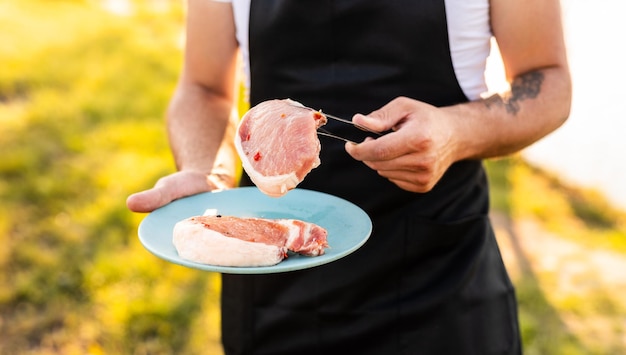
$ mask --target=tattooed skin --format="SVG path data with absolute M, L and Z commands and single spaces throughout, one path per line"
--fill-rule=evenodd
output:
M 519 102 L 525 99 L 532 99 L 537 97 L 540 92 L 544 78 L 544 74 L 541 72 L 529 72 L 515 79 L 512 83 L 510 92 L 503 97 L 498 95 L 494 95 L 485 100 L 485 105 L 489 108 L 494 105 L 504 105 L 508 113 L 515 115 L 519 112 L 520 109 Z

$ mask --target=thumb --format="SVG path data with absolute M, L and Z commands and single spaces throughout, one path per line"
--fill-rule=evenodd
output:
M 383 132 L 397 129 L 411 112 L 410 107 L 412 100 L 404 97 L 399 97 L 388 103 L 379 109 L 374 111 L 367 115 L 359 114 L 355 114 L 352 121 L 378 132 Z
M 156 209 L 165 205 L 173 200 L 167 197 L 167 194 L 162 187 L 158 188 L 156 187 L 151 189 L 132 194 L 126 199 L 126 204 L 129 209 L 134 212 L 150 212 Z
M 129 196 L 126 201 L 127 206 L 131 211 L 138 212 L 150 212 L 169 203 L 173 200 L 203 192 L 210 191 L 216 188 L 207 175 L 203 173 L 194 171 L 180 171 L 158 180 L 154 187 L 151 189 L 136 193 Z
M 383 132 L 388 130 L 394 125 L 390 126 L 383 119 L 376 114 L 379 111 L 375 111 L 367 115 L 359 114 L 355 114 L 352 119 L 353 122 L 357 124 L 365 127 L 373 131 L 378 132 Z

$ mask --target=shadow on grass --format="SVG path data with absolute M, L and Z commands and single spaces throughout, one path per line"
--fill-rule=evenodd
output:
M 525 354 L 540 354 L 544 355 L 555 354 L 589 354 L 584 346 L 572 333 L 562 319 L 558 311 L 548 300 L 530 263 L 528 256 L 520 243 L 520 237 L 513 227 L 511 219 L 507 216 L 503 225 L 507 232 L 521 277 L 514 281 L 519 305 L 520 319 L 520 326 Z

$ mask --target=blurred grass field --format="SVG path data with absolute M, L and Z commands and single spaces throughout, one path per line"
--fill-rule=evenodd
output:
M 163 116 L 181 65 L 181 33 L 184 17 L 182 1 L 159 1 L 156 8 L 148 1 L 135 1 L 135 12 L 121 16 L 105 11 L 99 1 L 0 0 L 0 243 L 0 354 L 219 354 L 219 275 L 192 270 L 166 263 L 148 253 L 139 243 L 135 233 L 143 215 L 130 213 L 123 204 L 128 194 L 151 186 L 157 178 L 175 170 L 168 148 Z M 495 209 L 513 219 L 528 218 L 586 248 L 611 250 L 626 255 L 625 214 L 611 206 L 597 192 L 568 187 L 555 178 L 515 157 L 488 162 Z M 582 318 L 596 312 L 603 312 L 614 321 L 609 330 L 617 339 L 624 332 L 625 310 L 610 297 L 600 298 L 601 308 L 588 306 L 589 299 L 568 298 L 558 304 L 543 295 L 551 293 L 541 282 L 521 276 L 514 280 L 518 287 L 524 343 L 527 354 L 617 354 L 626 351 L 621 341 L 591 343 L 559 321 L 563 312 Z

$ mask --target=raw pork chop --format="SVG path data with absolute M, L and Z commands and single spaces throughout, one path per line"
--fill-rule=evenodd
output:
M 243 267 L 275 265 L 285 258 L 288 250 L 307 256 L 316 256 L 324 254 L 324 248 L 328 247 L 327 240 L 327 230 L 315 224 L 291 219 L 281 219 L 273 220 L 257 218 L 243 218 L 227 216 L 199 216 L 182 220 L 175 225 L 173 235 L 173 243 L 180 256 L 184 259 L 200 263 L 222 266 L 236 266 Z
M 281 196 L 301 182 L 308 173 L 320 164 L 319 154 L 321 149 L 320 141 L 317 136 L 317 128 L 326 123 L 327 119 L 321 112 L 306 109 L 298 102 L 289 99 L 265 101 L 251 108 L 243 117 L 239 124 L 235 138 L 235 144 L 244 169 L 258 188 L 267 195 L 275 197 Z

